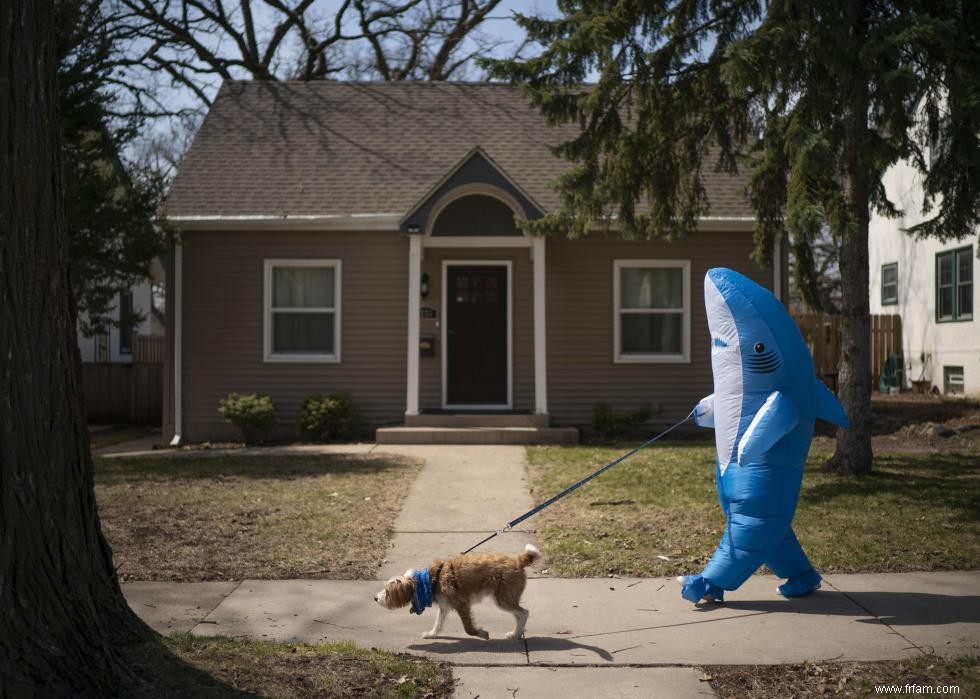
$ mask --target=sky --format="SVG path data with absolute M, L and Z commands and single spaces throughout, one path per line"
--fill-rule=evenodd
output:
M 515 12 L 531 15 L 554 17 L 560 15 L 555 0 L 504 0 L 484 22 L 478 30 L 484 35 L 505 41 L 497 53 L 501 55 L 514 50 L 523 40 L 525 34 L 512 18 Z M 174 110 L 195 110 L 202 115 L 205 107 L 195 94 L 188 88 L 179 84 L 170 84 L 169 79 L 142 73 L 139 80 L 155 80 L 154 90 L 161 102 Z M 164 118 L 147 125 L 147 140 L 183 139 L 193 128 L 175 118 Z M 277 13 L 262 3 L 253 3 L 253 13 L 261 38 L 263 26 L 271 28 L 277 19 Z M 213 99 L 221 83 L 219 76 L 202 76 L 199 84 L 208 99 Z M 341 4 L 341 0 L 322 0 L 313 6 L 323 17 L 332 17 Z M 209 48 L 219 49 L 221 53 L 234 54 L 234 47 L 229 37 L 208 42 Z M 132 159 L 141 146 L 137 145 L 127 149 L 127 159 Z M 140 46 L 134 44 L 129 51 L 136 52 L 140 50 Z M 244 79 L 250 76 L 243 72 L 235 77 Z M 235 8 L 235 2 L 226 2 L 226 7 Z M 481 76 L 477 73 L 468 77 L 477 79 Z

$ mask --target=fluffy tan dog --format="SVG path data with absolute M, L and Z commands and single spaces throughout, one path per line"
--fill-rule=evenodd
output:
M 485 639 L 490 638 L 487 631 L 474 625 L 470 606 L 490 595 L 500 608 L 514 615 L 516 623 L 514 631 L 506 633 L 506 638 L 522 638 L 529 613 L 519 605 L 526 583 L 525 569 L 541 556 L 539 551 L 529 543 L 518 557 L 498 554 L 473 554 L 456 556 L 446 561 L 437 560 L 428 568 L 432 597 L 437 606 L 437 615 L 433 628 L 424 634 L 423 638 L 437 638 L 450 610 L 456 610 L 467 634 Z M 402 608 L 412 603 L 416 595 L 416 572 L 410 569 L 402 576 L 390 579 L 374 599 L 380 605 L 388 609 Z

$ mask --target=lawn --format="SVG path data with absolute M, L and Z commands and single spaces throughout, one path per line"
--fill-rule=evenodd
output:
M 393 523 L 420 463 L 394 456 L 319 455 L 282 457 L 239 456 L 205 457 L 100 458 L 95 461 L 95 489 L 103 530 L 110 543 L 121 580 L 181 581 L 306 578 L 359 579 L 374 577 L 388 549 Z
M 877 456 L 873 474 L 855 480 L 821 472 L 820 466 L 830 454 L 812 449 L 793 526 L 816 567 L 823 572 L 886 572 L 980 568 L 980 452 L 972 450 L 956 453 L 890 453 Z M 678 575 L 699 571 L 717 545 L 724 522 L 714 483 L 714 442 L 676 442 L 642 451 L 532 519 L 552 575 L 565 577 Z M 528 450 L 533 497 L 539 502 L 618 456 L 626 448 L 576 447 L 533 447 Z
M 948 658 L 926 656 L 902 661 L 862 662 L 808 662 L 801 665 L 762 665 L 708 666 L 704 668 L 706 680 L 721 699 L 781 699 L 785 697 L 872 697 L 892 694 L 946 694 L 963 697 L 980 697 L 980 663 L 976 657 Z M 874 690 L 876 686 L 902 687 L 902 691 L 883 692 Z M 957 686 L 957 693 L 942 689 Z
M 450 665 L 421 658 L 377 650 L 365 650 L 347 642 L 323 644 L 283 643 L 243 640 L 219 637 L 203 638 L 184 633 L 162 638 L 165 645 L 180 658 L 210 676 L 194 678 L 190 673 L 180 673 L 180 686 L 172 688 L 171 696 L 241 697 L 241 692 L 279 698 L 332 697 L 450 697 L 454 688 Z M 214 680 L 225 685 L 216 687 Z
M 91 448 L 93 451 L 98 449 L 139 439 L 161 433 L 158 427 L 151 428 L 138 426 L 118 426 L 107 429 L 100 430 L 90 433 L 90 438 Z

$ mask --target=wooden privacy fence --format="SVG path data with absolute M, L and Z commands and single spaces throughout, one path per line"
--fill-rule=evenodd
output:
M 165 339 L 163 336 L 141 335 L 134 336 L 133 355 L 133 362 L 139 364 L 163 364 L 164 358 Z
M 162 425 L 163 377 L 163 363 L 150 364 L 124 363 L 82 363 L 82 383 L 87 421 L 94 423 L 126 423 L 144 425 Z
M 812 352 L 817 373 L 831 389 L 836 391 L 839 360 L 841 353 L 841 317 L 837 315 L 823 314 L 802 314 L 795 317 L 802 334 Z M 899 370 L 903 365 L 902 353 L 901 320 L 900 315 L 873 315 L 869 317 L 870 327 L 870 349 L 871 375 L 869 379 L 873 388 L 878 387 L 885 362 L 890 354 L 897 355 Z

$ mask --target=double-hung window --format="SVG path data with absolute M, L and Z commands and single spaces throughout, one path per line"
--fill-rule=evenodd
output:
M 266 362 L 340 362 L 341 264 L 339 260 L 266 260 L 264 274 L 264 357 Z
M 972 246 L 936 254 L 936 321 L 972 320 L 973 302 L 973 252 Z
M 615 260 L 614 265 L 614 362 L 690 362 L 690 262 L 685 260 Z
M 898 263 L 892 263 L 881 266 L 881 305 L 895 305 L 898 301 Z

